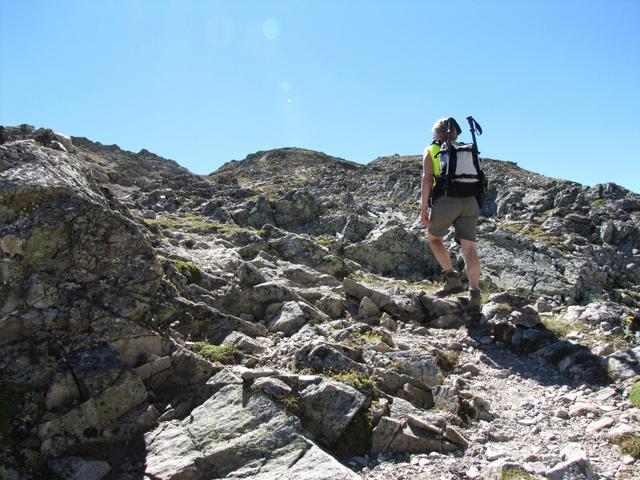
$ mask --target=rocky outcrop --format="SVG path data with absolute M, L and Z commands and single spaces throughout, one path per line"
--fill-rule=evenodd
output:
M 0 129 L 0 436 L 0 473 L 11 478 L 411 478 L 416 475 L 498 478 L 517 469 L 555 479 L 575 471 L 586 477 L 599 470 L 607 478 L 623 475 L 634 461 L 617 453 L 620 435 L 637 435 L 633 388 L 639 376 L 638 327 L 639 196 L 608 183 L 591 188 L 538 176 L 507 162 L 485 160 L 490 185 L 479 230 L 484 304 L 481 317 L 469 312 L 466 297 L 435 297 L 440 271 L 416 222 L 421 164 L 417 156 L 384 156 L 365 166 L 299 148 L 259 152 L 203 178 L 147 151 L 135 153 L 23 125 Z M 566 431 L 585 448 L 581 453 L 562 444 Z M 465 267 L 458 248 L 449 236 L 457 269 Z

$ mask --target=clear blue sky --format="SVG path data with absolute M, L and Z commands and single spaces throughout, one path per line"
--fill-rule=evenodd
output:
M 436 118 L 452 114 L 460 120 L 472 113 L 486 131 L 479 139 L 483 157 L 514 161 L 527 170 L 591 185 L 611 181 L 640 193 L 640 0 L 453 0 L 449 1 L 281 0 L 174 0 L 57 0 L 0 0 L 0 125 L 27 123 L 137 151 L 143 147 L 176 161 L 196 173 L 207 174 L 226 162 L 260 150 L 289 146 L 309 148 L 362 163 L 390 154 L 420 154 L 431 138 L 430 127 Z

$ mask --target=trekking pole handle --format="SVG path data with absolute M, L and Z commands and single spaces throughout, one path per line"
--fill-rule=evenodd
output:
M 470 131 L 472 136 L 473 143 L 477 152 L 479 153 L 476 137 L 476 130 L 478 134 L 478 135 L 482 135 L 482 129 L 480 125 L 478 123 L 472 116 L 468 116 L 467 119 L 468 122 L 470 127 Z

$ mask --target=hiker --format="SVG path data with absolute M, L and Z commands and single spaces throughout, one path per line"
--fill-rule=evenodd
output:
M 444 271 L 444 286 L 435 294 L 440 297 L 462 292 L 463 288 L 459 273 L 454 270 L 449 252 L 442 239 L 453 225 L 455 231 L 455 239 L 461 246 L 464 257 L 469 285 L 468 295 L 470 308 L 479 311 L 481 302 L 479 286 L 480 274 L 480 264 L 476 246 L 477 225 L 479 216 L 479 204 L 477 198 L 477 191 L 469 187 L 444 191 L 435 184 L 441 172 L 440 151 L 444 141 L 448 141 L 450 146 L 454 145 L 462 130 L 454 118 L 444 118 L 435 122 L 432 129 L 433 135 L 433 142 L 425 148 L 423 156 L 422 196 L 421 209 L 421 224 L 428 228 L 428 241 L 436 259 Z

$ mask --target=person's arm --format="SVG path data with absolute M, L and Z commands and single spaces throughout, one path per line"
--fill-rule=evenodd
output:
M 427 149 L 423 156 L 423 171 L 421 191 L 422 192 L 421 201 L 421 224 L 426 227 L 430 227 L 430 216 L 429 199 L 433 183 L 433 161 Z

